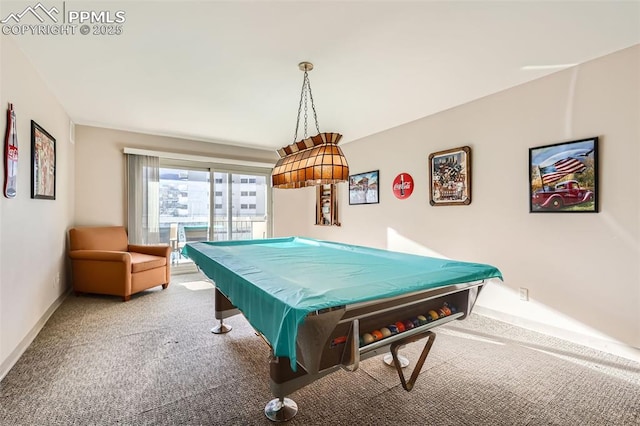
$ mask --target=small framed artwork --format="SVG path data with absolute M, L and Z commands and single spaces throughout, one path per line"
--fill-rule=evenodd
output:
M 471 148 L 467 146 L 436 152 L 429 155 L 430 200 L 431 206 L 458 205 L 467 205 L 471 203 Z
M 379 170 L 378 170 L 348 176 L 349 178 L 349 205 L 366 204 L 374 204 L 379 203 Z
M 34 121 L 32 119 L 31 124 L 31 159 L 32 163 L 31 182 L 31 198 L 38 199 L 46 199 L 55 200 L 56 180 L 56 140 L 45 130 Z
M 529 149 L 529 178 L 530 182 L 529 201 L 530 212 L 535 213 L 564 212 L 583 213 L 591 213 L 598 212 L 598 137 L 584 139 L 537 147 Z

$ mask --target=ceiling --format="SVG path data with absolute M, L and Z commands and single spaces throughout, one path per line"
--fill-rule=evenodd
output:
M 189 2 L 167 1 L 91 2 L 42 0 L 43 6 L 70 10 L 125 11 L 121 35 L 18 35 L 12 37 L 32 63 L 75 123 L 161 135 L 271 149 L 276 149 L 292 143 L 303 75 L 297 63 L 308 60 L 316 66 L 309 75 L 321 131 L 343 133 L 343 144 L 556 72 L 568 64 L 577 64 L 640 43 L 640 1 L 453 2 L 345 1 L 257 1 Z M 2 1 L 0 19 L 37 3 Z M 522 68 L 551 65 L 556 68 Z M 309 135 L 316 134 L 310 122 Z

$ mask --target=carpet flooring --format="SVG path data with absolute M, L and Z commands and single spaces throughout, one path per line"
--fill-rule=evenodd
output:
M 153 289 L 136 295 L 126 304 L 114 296 L 69 296 L 53 315 L 31 345 L 0 384 L 0 425 L 271 425 L 262 412 L 266 403 L 272 398 L 268 383 L 268 347 L 241 315 L 225 320 L 235 328 L 227 335 L 211 335 L 210 330 L 215 324 L 213 308 L 213 287 L 200 273 L 176 276 L 167 290 Z M 435 329 L 437 339 L 412 392 L 403 390 L 395 370 L 383 363 L 381 356 L 364 361 L 356 372 L 337 371 L 290 395 L 300 408 L 290 425 L 598 425 L 640 425 L 640 364 L 631 361 L 473 314 L 468 318 Z M 405 373 L 407 378 L 423 346 L 417 341 L 400 350 L 413 361 Z

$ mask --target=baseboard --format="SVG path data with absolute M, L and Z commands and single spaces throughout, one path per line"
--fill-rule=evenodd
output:
M 477 305 L 475 305 L 473 312 L 480 315 L 520 327 L 561 339 L 624 358 L 640 363 L 640 349 L 623 343 L 618 341 L 608 340 L 563 329 L 536 322 L 525 318 L 521 318 Z
M 51 316 L 63 302 L 72 290 L 67 290 L 54 301 L 24 338 L 5 360 L 0 365 L 0 380 L 1 382 L 11 369 L 17 362 L 27 349 L 42 329 Z

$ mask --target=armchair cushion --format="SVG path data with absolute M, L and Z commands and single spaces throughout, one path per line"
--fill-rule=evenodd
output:
M 167 258 L 157 256 L 133 252 L 128 252 L 131 257 L 131 263 L 132 273 L 142 272 L 147 270 L 156 268 L 166 266 L 167 262 Z

